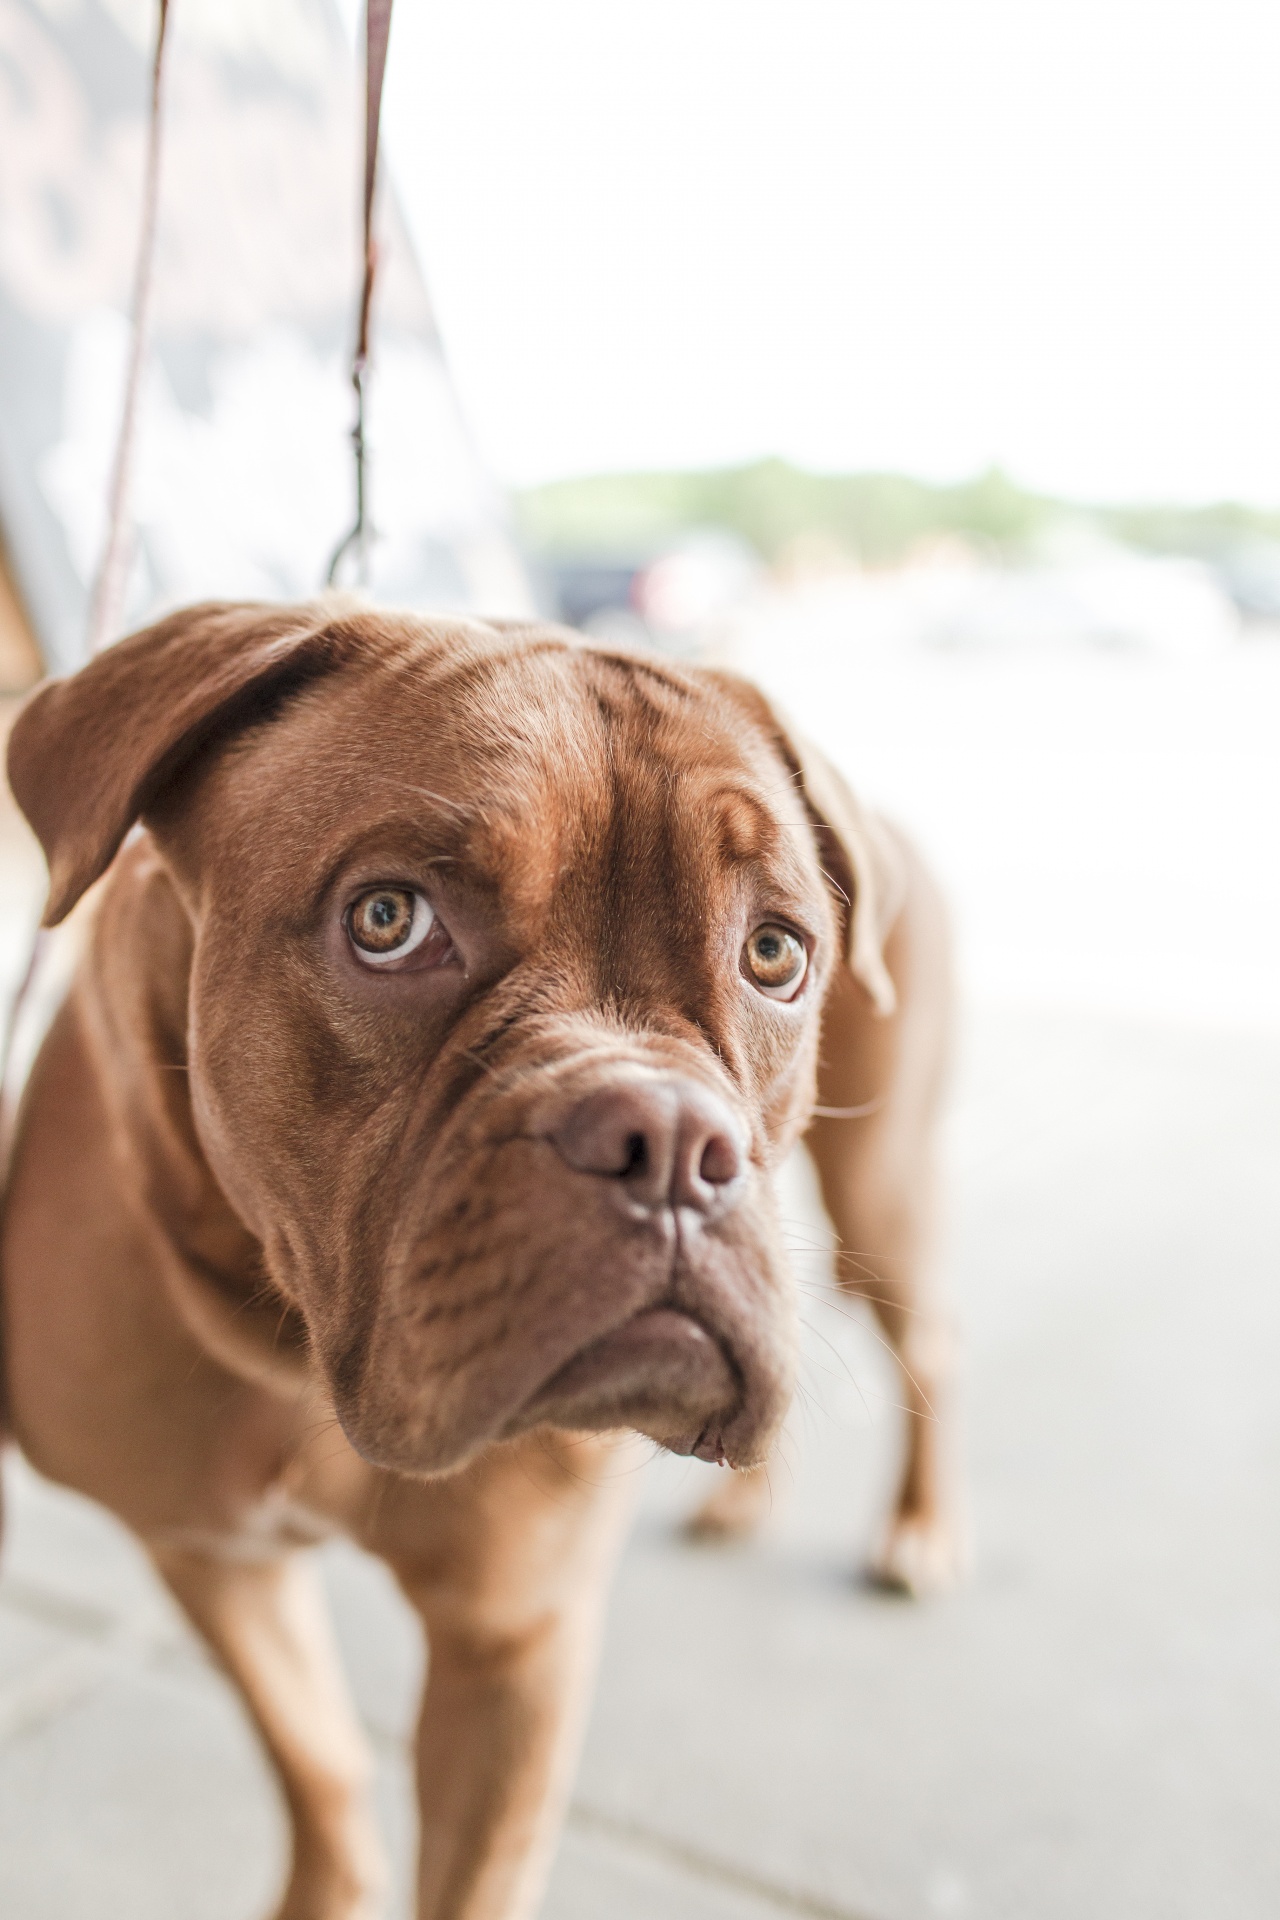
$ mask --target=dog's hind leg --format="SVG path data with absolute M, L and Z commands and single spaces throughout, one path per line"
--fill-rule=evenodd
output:
M 280 1781 L 292 1821 L 293 1850 L 291 1874 L 275 1920 L 380 1920 L 385 1878 L 381 1846 L 369 1804 L 371 1762 L 341 1671 L 316 1570 L 296 1550 L 264 1560 L 235 1559 L 152 1545 L 153 1557 L 165 1580 L 242 1695 Z
M 869 1302 L 898 1364 L 906 1420 L 905 1457 L 889 1521 L 872 1570 L 886 1584 L 915 1595 L 949 1586 L 963 1573 L 966 1550 L 952 1428 L 953 1334 L 935 1292 L 936 1128 L 949 1045 L 951 982 L 945 914 L 931 882 L 908 849 L 908 896 L 886 943 L 885 956 L 897 993 L 897 1010 L 879 1019 L 850 975 L 839 976 L 824 1006 L 818 1114 L 806 1138 L 837 1240 L 836 1277 L 841 1290 Z
M 932 883 L 909 848 L 902 846 L 907 895 L 885 945 L 885 959 L 897 993 L 896 1011 L 881 1018 L 850 973 L 839 969 L 824 1003 L 817 1114 L 806 1137 L 836 1239 L 836 1277 L 841 1291 L 869 1302 L 897 1362 L 906 1417 L 905 1457 L 891 1515 L 872 1567 L 884 1584 L 916 1594 L 951 1585 L 963 1568 L 965 1550 L 951 1439 L 952 1336 L 931 1285 L 936 1187 L 934 1139 L 949 1038 L 951 985 L 945 914 Z M 766 1514 L 781 1476 L 767 1471 L 722 1477 L 686 1529 L 696 1537 L 746 1535 Z

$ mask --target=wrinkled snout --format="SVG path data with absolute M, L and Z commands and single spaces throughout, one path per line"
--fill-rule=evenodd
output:
M 706 1217 L 723 1213 L 733 1204 L 742 1187 L 746 1153 L 739 1125 L 726 1103 L 710 1091 L 683 1077 L 621 1078 L 578 1097 L 549 1125 L 547 1136 L 569 1168 L 614 1183 L 617 1199 L 633 1209 L 689 1208 Z
M 565 1198 L 575 1216 L 599 1222 L 592 1250 L 591 1308 L 611 1302 L 607 1326 L 582 1338 L 576 1352 L 540 1386 L 523 1413 L 568 1425 L 634 1424 L 673 1450 L 712 1460 L 756 1459 L 781 1418 L 791 1385 L 791 1345 L 786 1292 L 759 1179 L 753 1177 L 746 1126 L 726 1097 L 692 1075 L 621 1061 L 563 1089 L 538 1115 L 535 1132 L 551 1145 L 571 1180 Z M 641 1282 L 625 1305 L 619 1275 L 629 1269 Z
M 395 1302 L 364 1357 L 361 1381 L 379 1380 L 378 1405 L 355 1389 L 337 1400 L 343 1423 L 368 1455 L 422 1471 L 445 1471 L 482 1445 L 544 1425 L 578 1431 L 635 1428 L 677 1453 L 748 1467 L 765 1456 L 791 1395 L 795 1308 L 767 1179 L 754 1154 L 749 1117 L 726 1091 L 672 1060 L 609 1056 L 596 1047 L 563 1047 L 568 1057 L 514 1073 L 506 1088 L 480 1083 L 476 1114 L 455 1150 L 428 1170 L 425 1212 L 412 1218 L 396 1274 Z

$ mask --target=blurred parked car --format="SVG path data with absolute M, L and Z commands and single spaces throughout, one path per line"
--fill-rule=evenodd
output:
M 641 556 L 567 555 L 544 557 L 541 563 L 559 618 L 598 637 L 625 644 L 649 643 L 677 653 L 691 651 L 708 625 L 744 601 L 761 575 L 761 562 L 749 544 L 737 535 L 718 529 L 697 529 L 658 551 Z

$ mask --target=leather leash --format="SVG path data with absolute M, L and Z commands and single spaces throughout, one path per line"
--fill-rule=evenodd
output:
M 162 90 L 170 0 L 158 0 L 158 17 L 153 57 L 150 108 L 141 222 L 131 304 L 131 338 L 120 424 L 109 488 L 107 536 L 91 599 L 88 627 L 88 652 L 92 658 L 114 635 L 125 605 L 131 557 L 129 510 L 137 424 L 149 331 L 162 153 Z
M 151 312 L 163 137 L 163 87 L 171 0 L 158 0 L 141 221 L 131 304 L 130 345 L 120 423 L 109 486 L 106 541 L 91 595 L 88 623 L 88 652 L 91 658 L 113 637 L 126 601 L 130 555 L 129 511 L 137 428 Z M 363 208 L 364 253 L 363 276 L 351 377 L 356 399 L 356 419 L 352 432 L 356 489 L 356 520 L 331 558 L 327 583 L 333 584 L 345 555 L 354 547 L 364 572 L 368 533 L 366 509 L 365 378 L 368 363 L 370 314 L 377 269 L 377 250 L 373 222 L 382 94 L 393 0 L 366 0 L 366 107 Z M 16 1029 L 29 1000 L 46 944 L 46 930 L 40 927 L 34 936 L 23 976 L 10 1002 L 0 1039 L 0 1164 L 6 1161 L 13 1116 L 9 1075 Z
M 92 592 L 88 622 L 88 651 L 91 658 L 113 637 L 126 601 L 130 557 L 129 512 L 137 424 L 150 323 L 163 139 L 163 87 L 171 0 L 158 0 L 141 221 L 132 292 L 130 346 L 120 424 L 109 486 L 106 542 Z M 356 490 L 356 521 L 333 554 L 326 579 L 333 585 L 344 557 L 354 546 L 364 573 L 368 536 L 366 508 L 365 379 L 368 364 L 370 315 L 377 268 L 377 251 L 373 222 L 382 93 L 389 39 L 392 0 L 366 0 L 366 105 L 363 208 L 364 265 L 351 377 L 356 399 L 356 418 L 352 433 Z M 10 1072 L 15 1033 L 31 994 L 47 941 L 46 929 L 37 929 L 21 982 L 11 1000 L 0 1036 L 0 1170 L 6 1164 L 14 1116 Z
M 171 0 L 159 0 L 152 64 L 149 118 L 140 227 L 131 298 L 129 351 L 119 427 L 108 490 L 106 539 L 91 594 L 87 624 L 87 651 L 91 659 L 113 638 L 125 606 L 132 553 L 130 506 L 136 434 L 149 332 L 162 155 L 162 98 Z M 0 1173 L 6 1172 L 16 1112 L 10 1080 L 13 1049 L 18 1025 L 30 999 L 49 938 L 43 924 L 35 930 L 23 975 L 10 1001 L 0 1036 Z
M 356 514 L 352 527 L 335 549 L 327 570 L 326 585 L 335 586 L 344 561 L 354 549 L 362 585 L 366 579 L 369 536 L 366 489 L 367 457 L 365 434 L 365 379 L 368 368 L 371 305 L 377 271 L 378 251 L 374 230 L 374 208 L 381 106 L 393 0 L 366 0 L 366 103 L 363 210 L 364 264 L 351 376 L 357 411 L 351 434 L 354 462 Z

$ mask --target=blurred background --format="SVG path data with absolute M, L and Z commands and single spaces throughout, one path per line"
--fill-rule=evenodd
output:
M 956 927 L 963 1020 L 947 1134 L 946 1288 L 962 1331 L 975 1576 L 956 1596 L 912 1606 L 860 1583 L 901 1443 L 895 1381 L 868 1326 L 830 1295 L 826 1230 L 800 1159 L 785 1193 L 807 1318 L 805 1372 L 769 1526 L 750 1546 L 695 1549 L 678 1534 L 710 1471 L 666 1460 L 648 1466 L 548 1920 L 750 1920 L 787 1913 L 841 1920 L 1263 1920 L 1280 1902 L 1280 1410 L 1280 1184 L 1280 256 L 1280 14 L 1263 0 L 898 0 L 598 3 L 398 0 L 390 53 L 371 429 L 374 595 L 424 607 L 544 611 L 612 641 L 732 665 L 762 681 L 868 797 L 907 825 L 947 885 Z M 174 0 L 153 335 L 139 423 L 128 622 L 198 595 L 309 594 L 351 516 L 346 369 L 357 262 L 358 8 L 322 0 Z M 273 1794 L 239 1715 L 111 1522 L 12 1460 L 0 1606 L 0 1907 L 17 1920 L 258 1913 L 282 1858 Z M 153 0 L 0 0 L 0 677 L 10 692 L 80 659 L 118 417 L 141 171 Z M 378 1570 L 338 1547 L 325 1558 L 403 1872 L 409 1841 L 404 1741 L 419 1650 Z M 4 820 L 0 963 L 15 978 L 37 910 L 43 869 L 19 822 Z

